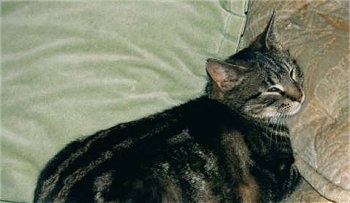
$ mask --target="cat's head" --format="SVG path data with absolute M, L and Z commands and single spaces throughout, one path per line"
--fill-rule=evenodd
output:
M 304 94 L 302 88 L 303 78 L 301 70 L 294 59 L 292 59 L 288 51 L 283 49 L 277 39 L 274 23 L 275 19 L 274 13 L 264 31 L 246 48 L 222 61 L 214 59 L 208 59 L 207 64 L 207 72 L 210 78 L 206 89 L 209 97 L 225 104 L 245 115 L 255 118 L 264 119 L 279 119 L 293 115 L 299 111 L 304 100 Z

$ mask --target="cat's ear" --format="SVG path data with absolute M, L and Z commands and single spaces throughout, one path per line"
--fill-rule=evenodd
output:
M 231 89 L 242 81 L 240 79 L 247 68 L 244 67 L 239 65 L 236 65 L 222 61 L 214 59 L 209 59 L 207 60 L 206 69 L 208 74 L 221 90 L 226 91 Z
M 282 48 L 278 40 L 278 35 L 276 31 L 275 20 L 276 13 L 275 10 L 274 10 L 268 23 L 266 27 L 263 32 L 259 35 L 258 36 L 255 40 L 249 47 L 253 50 L 259 50 L 264 49 L 269 50 L 273 48 L 280 49 Z

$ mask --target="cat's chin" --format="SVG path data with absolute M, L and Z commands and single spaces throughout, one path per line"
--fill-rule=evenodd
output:
M 286 115 L 291 116 L 292 116 L 299 112 L 301 108 L 302 104 L 301 106 L 301 103 L 299 103 L 290 108 L 288 112 L 286 112 Z
M 285 119 L 289 117 L 294 115 L 299 112 L 302 106 L 302 103 L 296 102 L 295 103 L 290 105 L 287 109 L 278 110 L 274 108 L 267 108 L 265 109 L 261 112 L 260 117 L 267 119 L 277 120 L 280 119 Z
M 267 111 L 261 114 L 257 114 L 251 115 L 248 116 L 256 120 L 260 120 L 261 122 L 273 124 L 274 123 L 279 123 L 284 122 L 287 117 L 289 117 L 290 116 L 283 114 L 285 115 L 275 112 L 277 111 Z
M 288 118 L 294 115 L 300 111 L 301 107 L 301 105 L 296 105 L 296 106 L 289 109 L 287 110 L 289 111 L 282 111 L 280 112 L 274 109 L 267 109 L 259 114 L 254 114 L 249 116 L 255 119 L 264 121 L 270 123 L 278 123 L 285 122 L 287 118 Z

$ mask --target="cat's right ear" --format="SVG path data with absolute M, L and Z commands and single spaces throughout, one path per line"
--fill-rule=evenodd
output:
M 226 91 L 231 89 L 242 81 L 241 78 L 243 73 L 245 72 L 246 68 L 242 66 L 236 65 L 222 61 L 214 59 L 208 59 L 207 61 L 206 68 L 207 72 L 210 77 L 217 85 L 222 91 Z
M 262 33 L 258 36 L 257 37 L 249 47 L 254 50 L 258 50 L 265 49 L 269 50 L 273 48 L 280 49 L 282 49 L 278 39 L 278 35 L 276 29 L 275 21 L 276 17 L 276 11 L 274 10 L 266 27 Z

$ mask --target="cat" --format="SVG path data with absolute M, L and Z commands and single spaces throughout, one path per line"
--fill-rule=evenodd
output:
M 280 201 L 291 193 L 300 181 L 301 177 L 294 163 L 294 159 L 286 123 L 287 119 L 299 111 L 304 100 L 304 94 L 302 88 L 303 76 L 300 68 L 278 41 L 275 29 L 275 13 L 272 16 L 263 32 L 246 48 L 224 60 L 208 59 L 206 65 L 208 80 L 203 96 L 162 112 L 131 122 L 123 123 L 70 143 L 49 162 L 40 174 L 34 196 L 34 202 L 273 202 Z

